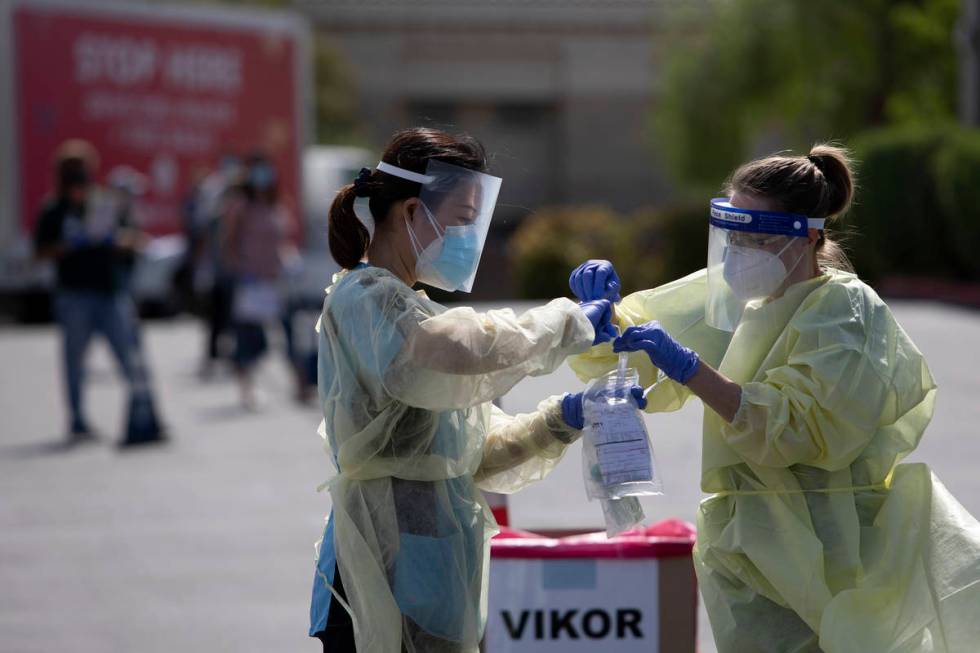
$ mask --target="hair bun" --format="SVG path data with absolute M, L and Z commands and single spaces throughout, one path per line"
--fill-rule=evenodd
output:
M 822 207 L 828 216 L 836 216 L 845 212 L 850 206 L 853 196 L 855 183 L 850 156 L 846 149 L 830 144 L 822 143 L 814 146 L 806 157 L 823 175 L 827 183 L 827 192 Z

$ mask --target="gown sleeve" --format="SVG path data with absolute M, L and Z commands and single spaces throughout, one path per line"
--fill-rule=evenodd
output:
M 494 405 L 491 409 L 490 426 L 484 446 L 480 465 L 475 476 L 476 484 L 483 490 L 504 493 L 513 493 L 545 477 L 560 461 L 568 446 L 581 435 L 581 431 L 567 425 L 561 417 L 561 397 L 550 397 L 539 404 L 536 412 L 511 416 Z
M 552 373 L 569 355 L 584 352 L 595 337 L 593 327 L 577 304 L 567 299 L 558 299 L 518 315 L 510 309 L 493 310 L 481 313 L 465 306 L 439 312 L 432 309 L 441 307 L 414 294 L 404 292 L 404 284 L 393 278 L 367 277 L 357 305 L 363 308 L 360 315 L 350 315 L 342 326 L 372 377 L 379 379 L 387 395 L 409 406 L 435 411 L 441 411 L 471 407 L 502 396 L 525 377 Z
M 911 415 L 928 410 L 935 387 L 925 362 L 882 303 L 857 300 L 843 288 L 835 288 L 794 318 L 787 328 L 791 330 L 790 347 L 785 363 L 767 370 L 754 381 L 742 385 L 742 400 L 732 423 L 722 425 L 722 437 L 744 460 L 767 467 L 783 467 L 804 464 L 832 471 L 847 467 L 866 449 L 878 433 L 894 430 L 889 426 L 905 422 Z
M 716 367 L 721 362 L 732 334 L 709 327 L 704 321 L 704 312 L 706 289 L 706 270 L 701 270 L 660 287 L 635 292 L 627 296 L 615 308 L 617 321 L 621 329 L 646 323 L 652 320 L 659 320 L 671 335 L 682 344 L 696 351 L 703 360 Z M 604 343 L 570 359 L 569 364 L 582 381 L 587 381 L 601 376 L 616 368 L 619 356 L 613 352 L 610 344 Z M 667 412 L 679 409 L 693 394 L 683 385 L 665 378 L 648 396 L 647 412 Z M 629 365 L 638 371 L 640 384 L 647 388 L 658 381 L 658 370 L 644 352 L 632 352 L 629 356 Z

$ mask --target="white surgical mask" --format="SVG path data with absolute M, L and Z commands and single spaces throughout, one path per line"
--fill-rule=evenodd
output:
M 741 299 L 748 299 L 771 296 L 788 277 L 788 270 L 780 257 L 793 242 L 789 241 L 777 254 L 762 249 L 733 245 L 728 246 L 725 256 L 723 273 L 725 280 L 736 296 Z

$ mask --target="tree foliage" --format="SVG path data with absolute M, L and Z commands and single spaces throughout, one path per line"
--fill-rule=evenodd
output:
M 705 14 L 674 16 L 667 30 L 665 72 L 655 116 L 659 145 L 680 182 L 717 185 L 743 159 L 782 146 L 803 147 L 816 140 L 847 139 L 869 127 L 930 123 L 953 119 L 956 105 L 956 55 L 953 34 L 961 0 L 708 0 Z
M 313 46 L 314 86 L 314 118 L 318 142 L 336 144 L 358 144 L 363 141 L 362 126 L 357 119 L 357 105 L 358 99 L 354 78 L 342 56 L 325 35 L 317 34 Z

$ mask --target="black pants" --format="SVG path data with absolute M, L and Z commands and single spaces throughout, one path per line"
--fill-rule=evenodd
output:
M 324 653 L 352 653 L 356 651 L 354 637 L 353 624 L 350 616 L 344 607 L 335 598 L 331 601 L 325 629 L 314 635 L 322 641 Z M 335 565 L 334 578 L 334 590 L 347 602 L 347 597 L 343 585 L 339 570 Z
M 239 371 L 246 371 L 252 368 L 266 352 L 268 348 L 268 342 L 264 326 L 258 323 L 239 322 L 235 324 L 234 329 L 236 340 L 234 355 L 234 360 L 236 367 Z
M 228 331 L 231 326 L 232 303 L 233 299 L 233 286 L 231 282 L 225 279 L 216 279 L 211 290 L 207 307 L 208 339 L 208 358 L 215 362 L 221 355 L 219 344 L 222 334 Z

